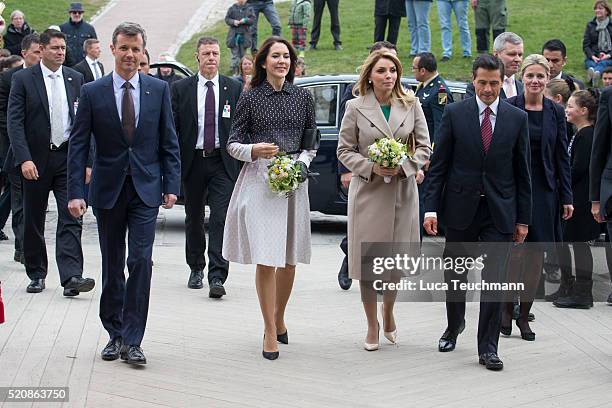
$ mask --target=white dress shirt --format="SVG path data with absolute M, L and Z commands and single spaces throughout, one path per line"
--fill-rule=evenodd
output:
M 62 115 L 64 132 L 64 141 L 68 140 L 72 126 L 70 119 L 69 109 L 73 109 L 73 107 L 69 106 L 67 96 L 65 84 L 62 70 L 62 66 L 55 72 L 52 71 L 41 62 L 40 65 L 45 85 L 48 100 L 49 110 L 49 117 L 53 118 L 53 96 L 52 92 L 54 79 L 51 78 L 51 75 L 56 75 L 59 77 L 55 80 L 59 81 L 59 85 L 61 101 L 64 108 L 62 111 Z
M 123 85 L 127 81 L 120 76 L 114 71 L 112 72 L 113 82 L 114 94 L 119 117 L 120 120 L 122 120 L 122 109 L 123 91 L 124 93 Z M 140 102 L 140 81 L 139 74 L 137 73 L 128 81 L 132 84 L 131 94 L 134 105 L 135 119 L 135 124 L 137 127 L 139 122 Z
M 88 56 L 86 56 L 85 59 L 93 75 L 94 79 L 95 80 L 96 80 L 102 77 L 102 73 L 97 59 L 95 60 L 92 59 Z
M 485 104 L 477 95 L 476 100 L 478 106 L 479 116 L 479 124 L 481 125 L 484 118 L 484 112 L 487 107 L 491 108 L 490 120 L 492 127 L 492 133 L 495 129 L 496 119 L 499 103 L 499 97 L 490 105 Z M 424 218 L 430 217 L 437 218 L 437 212 L 425 212 Z
M 209 80 L 202 76 L 202 74 L 198 72 L 197 99 L 198 131 L 195 149 L 203 149 L 204 141 L 204 117 L 206 96 L 208 91 L 206 84 L 210 80 L 213 84 L 213 88 L 215 97 L 215 148 L 220 148 L 219 135 L 219 125 L 218 121 L 220 93 L 219 86 L 219 75 L 217 74 L 213 78 Z
M 504 78 L 503 87 L 505 95 L 509 98 L 513 96 L 517 96 L 518 92 L 516 86 L 516 82 L 515 78 L 513 73 L 513 75 L 509 77 L 505 76 Z

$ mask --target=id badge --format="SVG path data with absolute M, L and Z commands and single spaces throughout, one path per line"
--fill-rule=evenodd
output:
M 224 105 L 222 115 L 223 118 L 230 118 L 231 116 L 231 108 L 229 104 L 225 104 L 227 105 Z

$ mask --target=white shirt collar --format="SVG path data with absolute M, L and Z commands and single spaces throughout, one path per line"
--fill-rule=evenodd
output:
M 562 71 L 555 77 L 551 79 L 562 79 Z
M 493 115 L 497 115 L 498 108 L 499 104 L 499 95 L 494 102 L 490 105 L 485 104 L 477 95 L 476 99 L 479 110 L 479 115 L 482 115 L 487 106 L 492 110 Z
M 509 79 L 511 84 L 514 84 L 515 78 L 514 79 L 514 74 L 510 76 L 504 76 L 504 82 L 508 81 Z
M 114 71 L 113 70 L 112 76 L 115 89 L 121 89 L 123 86 L 125 82 L 129 82 L 124 79 L 118 74 Z M 134 89 L 138 89 L 138 87 L 140 80 L 139 73 L 137 72 L 129 81 Z
M 213 82 L 214 87 L 217 88 L 219 87 L 219 75 L 218 73 L 211 79 L 210 80 L 205 78 L 199 71 L 198 73 L 198 83 L 203 86 L 205 86 L 206 82 L 210 81 Z
M 59 78 L 63 78 L 62 71 L 62 67 L 60 66 L 56 72 L 52 71 L 47 67 L 44 65 L 42 61 L 41 60 L 40 65 L 42 71 L 43 77 L 48 77 L 53 74 L 58 76 Z
M 89 66 L 90 64 L 90 67 L 93 63 L 97 63 L 98 61 L 97 59 L 95 60 L 91 58 L 88 56 L 85 57 L 85 58 L 88 63 Z

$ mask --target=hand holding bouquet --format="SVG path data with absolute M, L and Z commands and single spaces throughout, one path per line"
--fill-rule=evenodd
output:
M 303 168 L 306 166 L 301 162 L 294 160 L 290 157 L 279 153 L 271 162 L 268 166 L 268 183 L 272 191 L 288 198 L 299 186 L 299 184 L 305 180 Z
M 368 147 L 368 157 L 371 161 L 380 165 L 381 167 L 389 169 L 397 169 L 408 157 L 408 152 L 407 145 L 398 140 L 392 138 L 384 137 L 385 138 L 377 139 L 373 144 Z M 391 183 L 391 177 L 389 176 L 384 176 L 384 183 Z

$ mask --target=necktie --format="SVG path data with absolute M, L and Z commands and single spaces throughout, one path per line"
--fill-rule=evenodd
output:
M 125 135 L 129 144 L 131 145 L 133 140 L 133 135 L 135 128 L 135 110 L 131 93 L 132 85 L 127 80 L 123 86 L 124 90 L 122 100 L 122 128 Z
M 98 62 L 96 61 L 95 60 L 92 64 L 93 68 L 94 78 L 96 80 L 100 78 L 101 77 L 101 73 L 99 69 Z
M 207 86 L 207 93 L 205 98 L 204 121 L 204 140 L 203 147 L 206 152 L 214 151 L 215 147 L 215 96 L 213 86 L 214 85 L 212 81 L 207 81 L 205 85 Z
M 507 77 L 509 78 L 504 79 L 504 91 L 506 95 L 507 99 L 508 98 L 515 96 L 515 94 L 513 84 L 513 78 L 511 77 Z
M 491 108 L 487 106 L 484 112 L 484 117 L 481 124 L 481 134 L 484 152 L 487 153 L 492 140 L 492 124 L 490 118 L 492 112 Z
M 52 80 L 52 85 L 51 90 L 52 94 L 51 117 L 51 140 L 52 144 L 59 147 L 64 141 L 63 106 L 61 96 L 60 83 L 61 81 L 59 75 L 55 74 L 50 74 L 49 76 Z

